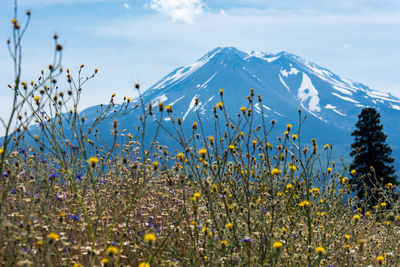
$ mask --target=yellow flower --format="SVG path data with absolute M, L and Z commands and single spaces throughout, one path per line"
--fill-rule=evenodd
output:
M 146 235 L 145 233 L 144 240 L 147 242 L 152 242 L 156 241 L 156 237 L 155 235 L 151 233 L 147 233 Z
M 184 158 L 184 154 L 181 152 L 177 154 L 177 158 L 180 160 L 182 160 Z
M 273 168 L 271 172 L 272 175 L 277 175 L 281 173 L 281 170 L 277 169 L 278 168 Z
M 353 220 L 357 222 L 360 218 L 360 215 L 357 214 L 353 216 Z
M 89 160 L 90 163 L 95 164 L 98 162 L 98 158 L 96 157 L 90 157 Z
M 105 265 L 106 264 L 110 261 L 106 258 L 103 258 L 101 261 L 101 263 Z
M 277 241 L 273 244 L 273 248 L 277 249 L 278 250 L 282 247 L 282 243 L 278 241 Z
M 295 134 L 293 134 L 292 137 L 293 140 L 296 140 L 298 136 Z
M 158 161 L 153 161 L 152 164 L 153 168 L 156 169 L 157 169 L 159 164 Z
M 292 127 L 292 124 L 287 124 L 287 130 L 290 131 Z
M 384 258 L 382 255 L 378 255 L 380 256 L 377 256 L 376 260 L 377 260 L 379 264 L 383 264 Z
M 43 245 L 43 241 L 41 240 L 39 240 L 35 243 L 39 246 L 42 246 Z
M 199 198 L 201 195 L 201 193 L 197 192 L 193 194 L 194 199 L 195 198 Z
M 83 266 L 79 263 L 74 263 L 73 267 L 81 267 Z
M 233 227 L 233 224 L 230 222 L 226 224 L 226 228 L 229 229 Z
M 352 170 L 351 170 L 350 174 L 354 176 L 357 174 L 356 170 L 354 169 Z
M 311 203 L 309 201 L 305 200 L 301 202 L 298 204 L 300 207 L 305 207 L 309 205 Z
M 55 241 L 59 240 L 59 235 L 57 233 L 53 232 L 52 232 L 48 234 L 47 237 L 49 239 L 53 241 Z
M 327 171 L 329 174 L 332 170 L 332 168 L 330 167 L 329 168 L 328 166 Z
M 112 256 L 118 253 L 118 249 L 114 246 L 110 246 L 109 248 L 108 246 L 107 253 L 108 255 Z
M 199 153 L 201 157 L 205 157 L 205 156 L 207 153 L 207 149 L 205 148 L 201 148 L 199 151 Z
M 35 96 L 34 99 L 35 102 L 38 102 L 40 100 L 40 96 Z
M 325 150 L 329 149 L 329 144 L 325 144 L 324 147 Z
M 293 187 L 293 185 L 291 184 L 287 184 L 286 187 L 286 189 L 292 189 Z
M 320 246 L 316 248 L 316 252 L 321 254 L 325 252 L 325 249 L 322 247 Z
M 240 110 L 241 112 L 245 113 L 246 109 L 245 107 L 241 107 Z
M 0 148 L 0 154 L 3 154 L 4 153 L 4 149 L 2 148 Z
M 218 102 L 216 105 L 216 107 L 222 109 L 223 105 L 223 103 L 222 102 Z
M 146 262 L 142 262 L 137 266 L 140 267 L 150 267 L 150 264 Z
M 221 245 L 227 246 L 228 242 L 227 240 L 222 240 L 220 241 Z
M 235 150 L 235 146 L 233 145 L 229 145 L 228 148 L 233 151 Z
M 387 188 L 392 188 L 393 186 L 393 184 L 391 183 L 389 183 L 384 186 Z
M 383 202 L 379 205 L 381 205 L 381 207 L 385 208 L 387 205 L 387 203 Z
M 351 236 L 347 234 L 344 235 L 346 236 L 344 236 L 346 240 L 349 240 Z

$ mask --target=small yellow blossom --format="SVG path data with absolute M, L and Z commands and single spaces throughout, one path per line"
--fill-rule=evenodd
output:
M 150 264 L 146 262 L 142 262 L 137 266 L 140 267 L 150 267 Z
M 277 249 L 278 250 L 281 248 L 283 244 L 281 242 L 277 241 L 273 244 L 273 248 Z
M 152 242 L 156 241 L 156 237 L 155 235 L 151 233 L 147 233 L 146 235 L 145 233 L 144 240 L 147 242 Z
M 226 224 L 226 228 L 229 229 L 233 227 L 233 224 L 230 222 Z
M 309 201 L 305 200 L 303 201 L 298 204 L 300 208 L 301 207 L 305 207 L 309 205 L 311 203 Z
M 114 246 L 110 246 L 110 248 L 109 246 L 106 253 L 111 256 L 116 255 L 118 253 L 118 249 Z
M 98 163 L 98 158 L 96 157 L 90 157 L 89 160 L 90 163 L 94 164 Z
M 57 233 L 53 232 L 52 232 L 48 234 L 47 237 L 49 239 L 53 241 L 55 241 L 59 240 L 59 235 Z
M 379 264 L 383 264 L 384 262 L 384 257 L 381 255 L 379 255 L 379 257 L 378 255 L 376 259 Z
M 101 261 L 101 263 L 105 265 L 106 264 L 108 264 L 109 260 L 107 258 L 103 258 Z
M 356 170 L 354 169 L 352 170 L 351 170 L 350 174 L 354 176 L 357 174 Z
M 281 172 L 282 171 L 277 168 L 273 168 L 271 172 L 272 175 L 277 175 L 281 173 Z
M 316 252 L 321 254 L 325 252 L 325 249 L 322 247 L 320 246 L 316 248 Z
M 360 215 L 357 214 L 353 216 L 353 220 L 357 222 L 360 218 Z
M 201 148 L 199 151 L 199 153 L 201 157 L 205 157 L 205 156 L 207 153 L 207 149 L 205 148 Z

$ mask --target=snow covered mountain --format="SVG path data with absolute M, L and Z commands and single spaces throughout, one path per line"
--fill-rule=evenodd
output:
M 254 112 L 262 113 L 266 121 L 276 120 L 276 132 L 271 133 L 272 137 L 282 134 L 287 123 L 298 125 L 298 109 L 302 110 L 308 117 L 302 129 L 303 139 L 309 141 L 315 137 L 321 142 L 335 144 L 343 147 L 342 156 L 347 156 L 350 148 L 349 144 L 354 140 L 350 135 L 357 120 L 357 116 L 363 107 L 374 107 L 380 112 L 384 126 L 384 131 L 388 136 L 388 142 L 394 151 L 394 157 L 400 161 L 399 153 L 400 133 L 396 128 L 400 123 L 400 99 L 392 95 L 373 90 L 365 85 L 340 77 L 329 70 L 307 61 L 298 56 L 285 52 L 274 54 L 259 52 L 243 52 L 231 47 L 218 47 L 193 63 L 179 68 L 164 77 L 143 94 L 143 102 L 155 105 L 162 102 L 173 107 L 174 118 L 181 117 L 184 124 L 191 126 L 194 121 L 198 121 L 196 111 L 200 112 L 205 129 L 214 129 L 214 119 L 213 108 L 220 100 L 219 89 L 223 87 L 225 108 L 234 119 L 242 106 L 246 106 L 248 102 L 246 98 L 249 94 L 249 90 L 253 87 L 255 95 L 260 94 L 263 99 L 262 105 L 255 101 Z M 120 128 L 135 129 L 136 125 L 130 114 L 128 118 L 121 118 Z M 198 97 L 198 106 L 194 104 Z M 168 123 L 168 116 L 163 119 Z

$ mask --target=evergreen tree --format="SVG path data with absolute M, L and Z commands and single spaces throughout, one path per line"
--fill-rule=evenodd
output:
M 353 162 L 350 166 L 350 170 L 356 170 L 351 181 L 353 185 L 352 190 L 356 192 L 359 199 L 365 199 L 370 206 L 375 206 L 379 198 L 378 189 L 384 187 L 387 183 L 397 184 L 395 172 L 393 165 L 394 160 L 391 156 L 392 151 L 390 147 L 386 142 L 387 136 L 382 132 L 383 126 L 380 121 L 380 114 L 373 108 L 364 108 L 358 116 L 358 121 L 356 124 L 356 129 L 351 135 L 355 137 L 355 142 L 351 145 L 352 149 L 350 156 L 355 157 Z

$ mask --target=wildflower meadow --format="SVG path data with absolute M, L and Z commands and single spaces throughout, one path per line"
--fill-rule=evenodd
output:
M 182 120 L 174 115 L 173 107 L 161 103 L 155 106 L 142 101 L 139 83 L 131 87 L 139 93 L 138 104 L 133 104 L 131 99 L 124 97 L 118 105 L 120 96 L 113 94 L 90 125 L 79 111 L 79 104 L 84 86 L 101 72 L 97 69 L 89 70 L 83 65 L 67 69 L 62 66 L 63 47 L 55 34 L 54 39 L 54 60 L 31 81 L 21 76 L 22 68 L 23 37 L 29 25 L 31 12 L 19 19 L 17 9 L 10 23 L 12 37 L 8 43 L 15 70 L 15 78 L 6 89 L 13 93 L 14 99 L 9 118 L 2 120 L 5 133 L 0 142 L 0 265 L 5 266 L 304 266 L 396 266 L 400 264 L 400 252 L 399 201 L 395 185 L 389 183 L 379 189 L 379 204 L 372 208 L 352 193 L 351 178 L 358 175 L 356 171 L 348 169 L 351 162 L 334 162 L 335 144 L 319 144 L 317 139 L 303 141 L 301 133 L 305 116 L 299 109 L 299 127 L 294 128 L 289 120 L 279 139 L 270 138 L 269 133 L 276 123 L 265 120 L 264 116 L 253 112 L 255 103 L 262 103 L 262 96 L 252 89 L 235 117 L 225 111 L 224 90 L 219 88 L 220 100 L 213 110 L 216 128 L 213 135 L 205 135 L 202 126 L 202 116 L 197 110 L 198 120 L 191 126 L 191 135 L 184 133 Z M 141 125 L 135 132 L 127 132 L 118 124 L 118 117 L 132 110 L 140 110 L 142 115 L 132 120 L 140 120 Z M 95 128 L 105 121 L 110 121 L 110 137 L 98 136 Z M 160 135 L 169 135 L 178 145 L 174 149 L 157 141 Z M 158 128 L 154 136 L 148 136 L 146 129 L 151 122 Z M 256 116 L 261 116 L 262 124 L 254 126 L 253 121 Z M 369 179 L 375 175 L 371 167 L 371 175 L 362 179 Z M 165 129 L 167 123 L 172 126 L 173 131 Z

